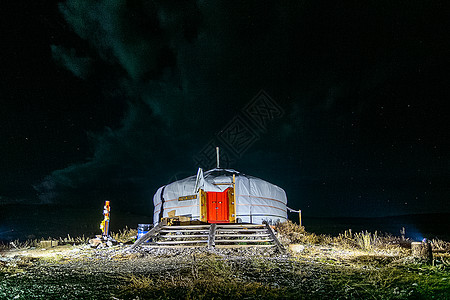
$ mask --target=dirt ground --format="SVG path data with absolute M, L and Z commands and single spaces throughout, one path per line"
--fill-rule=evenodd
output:
M 172 249 L 143 247 L 132 252 L 126 244 L 94 250 L 88 245 L 65 245 L 47 249 L 33 248 L 2 251 L 0 258 L 0 299 L 230 299 L 303 299 L 428 299 L 432 296 L 436 299 L 450 299 L 450 256 L 443 254 L 437 257 L 434 264 L 430 266 L 411 258 L 406 251 L 388 253 L 346 249 L 329 245 L 311 245 L 305 244 L 291 247 L 294 251 L 280 253 L 273 249 L 262 248 L 218 249 L 209 251 L 205 248 Z

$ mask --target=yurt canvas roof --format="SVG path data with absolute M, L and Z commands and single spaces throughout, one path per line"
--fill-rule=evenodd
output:
M 235 177 L 235 184 L 236 216 L 238 221 L 249 223 L 261 223 L 264 221 L 274 222 L 287 220 L 287 214 L 286 208 L 287 200 L 285 191 L 279 187 L 257 177 L 249 176 L 232 169 L 213 169 L 203 173 L 200 168 L 197 176 L 191 176 L 159 188 L 154 197 L 154 224 L 158 223 L 161 217 L 167 217 L 167 212 L 175 210 L 177 216 L 188 216 L 194 219 L 200 219 L 200 209 L 198 193 L 200 189 L 207 193 L 211 192 L 215 193 L 223 192 L 232 186 L 233 178 L 233 174 Z M 163 207 L 162 213 L 161 206 Z

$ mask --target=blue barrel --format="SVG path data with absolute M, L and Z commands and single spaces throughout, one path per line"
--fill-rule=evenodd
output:
M 141 237 L 149 231 L 153 226 L 152 224 L 138 224 L 137 233 L 137 239 L 141 238 Z

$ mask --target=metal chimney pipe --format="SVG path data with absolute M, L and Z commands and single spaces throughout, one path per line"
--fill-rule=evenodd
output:
M 219 160 L 220 162 L 219 155 L 219 147 L 216 147 L 216 151 L 217 163 L 217 169 L 221 168 L 220 167 Z

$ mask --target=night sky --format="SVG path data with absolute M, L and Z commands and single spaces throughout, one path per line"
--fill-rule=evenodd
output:
M 117 209 L 152 213 L 152 196 L 158 187 L 175 180 L 196 174 L 198 166 L 208 169 L 215 161 L 209 157 L 211 147 L 221 146 L 222 165 L 269 181 L 285 189 L 290 207 L 313 216 L 379 216 L 415 213 L 450 212 L 450 148 L 449 119 L 450 22 L 448 1 L 183 1 L 103 0 L 25 1 L 9 1 L 1 7 L 0 156 L 0 203 L 66 204 L 98 207 L 106 198 Z M 260 114 L 258 119 L 250 114 L 255 107 Z

